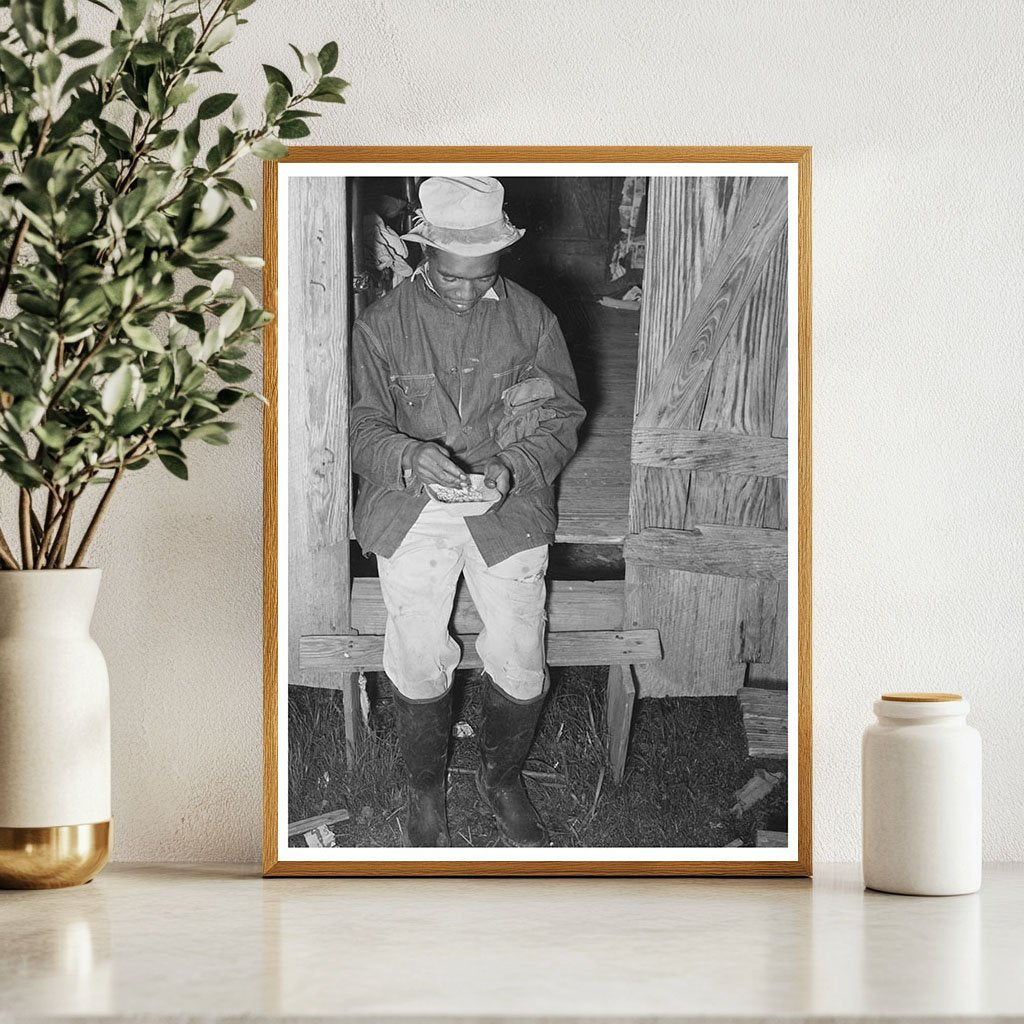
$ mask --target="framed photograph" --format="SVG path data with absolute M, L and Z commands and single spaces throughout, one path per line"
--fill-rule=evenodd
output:
M 295 148 L 265 169 L 265 305 L 276 314 L 265 335 L 265 875 L 809 875 L 811 871 L 811 150 L 805 147 L 673 148 Z

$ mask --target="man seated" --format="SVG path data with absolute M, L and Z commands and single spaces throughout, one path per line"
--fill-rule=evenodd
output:
M 534 295 L 499 274 L 499 254 L 524 235 L 503 212 L 504 188 L 490 177 L 433 177 L 422 182 L 413 230 L 403 238 L 424 245 L 425 258 L 412 276 L 370 307 L 355 324 L 353 342 L 352 462 L 359 479 L 353 531 L 363 550 L 377 555 L 382 596 L 387 610 L 383 665 L 392 684 L 399 740 L 409 779 L 405 832 L 409 846 L 449 846 L 445 791 L 453 677 L 462 653 L 448 630 L 456 586 L 462 573 L 483 624 L 476 646 L 486 674 L 477 788 L 494 815 L 504 840 L 512 846 L 547 846 L 548 833 L 526 794 L 521 775 L 550 683 L 545 656 L 545 574 L 556 523 L 553 483 L 574 453 L 584 413 L 564 339 L 554 314 Z M 461 515 L 457 504 L 438 501 L 428 487 L 465 488 L 471 473 L 481 473 L 498 498 L 482 515 Z

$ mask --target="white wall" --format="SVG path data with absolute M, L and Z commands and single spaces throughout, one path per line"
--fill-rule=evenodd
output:
M 734 2 L 466 2 L 258 0 L 237 40 L 222 56 L 226 73 L 216 87 L 240 92 L 255 107 L 262 95 L 261 61 L 290 67 L 289 40 L 305 51 L 335 38 L 343 51 L 338 73 L 354 82 L 347 107 L 326 108 L 309 142 L 324 144 L 811 144 L 814 148 L 814 559 L 815 851 L 820 861 L 859 857 L 859 736 L 882 689 L 954 689 L 969 696 L 986 745 L 986 856 L 1024 859 L 1024 712 L 1020 506 L 1024 226 L 1021 197 L 1022 20 L 1020 3 Z M 92 561 L 107 569 L 94 631 L 109 660 L 113 687 L 115 855 L 118 859 L 256 860 L 259 850 L 261 739 L 261 440 L 256 406 L 231 448 L 197 451 L 188 486 L 155 469 L 127 484 Z M 259 252 L 261 227 L 256 215 L 238 221 L 237 251 Z

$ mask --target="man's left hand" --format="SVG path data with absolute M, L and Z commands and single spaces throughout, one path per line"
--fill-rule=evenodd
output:
M 486 464 L 484 486 L 497 489 L 501 494 L 503 498 L 508 494 L 511 488 L 511 473 L 509 468 L 501 459 L 493 458 Z

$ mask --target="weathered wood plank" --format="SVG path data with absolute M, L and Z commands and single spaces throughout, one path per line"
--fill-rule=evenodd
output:
M 613 781 L 617 784 L 621 782 L 623 777 L 636 689 L 629 665 L 612 665 L 609 669 L 606 702 L 606 721 L 608 752 L 612 770 Z
M 549 665 L 560 666 L 631 664 L 661 659 L 662 653 L 658 631 L 653 629 L 580 631 L 549 634 L 547 640 L 547 661 Z M 379 671 L 383 669 L 382 661 L 384 637 L 375 635 L 353 636 L 302 636 L 300 646 L 300 663 L 303 668 L 321 668 L 351 672 L 356 669 Z M 460 634 L 455 637 L 464 650 L 459 668 L 481 668 L 482 664 L 475 648 L 476 635 Z
M 342 808 L 288 824 L 288 834 L 290 838 L 299 835 L 323 825 L 328 825 L 349 820 L 351 814 L 347 808 Z
M 722 625 L 723 621 L 731 621 L 739 588 L 745 581 L 733 578 L 706 576 L 628 561 L 626 567 L 627 593 L 627 625 L 633 627 L 657 625 L 663 634 L 663 661 L 637 664 L 635 670 L 639 697 L 679 696 L 733 696 L 743 683 L 746 667 L 731 659 L 732 629 Z
M 348 428 L 348 290 L 335 284 L 349 279 L 348 246 L 337 242 L 347 237 L 347 211 L 345 178 L 293 178 L 288 191 L 289 218 L 288 331 L 279 339 L 282 359 L 288 362 L 288 521 L 289 679 L 302 685 L 338 687 L 344 680 L 340 677 L 317 679 L 319 670 L 304 669 L 300 664 L 298 639 L 302 634 L 345 632 L 350 629 L 347 579 L 349 575 L 350 491 Z M 360 725 L 346 701 L 346 724 L 350 733 Z
M 786 477 L 788 470 L 788 445 L 787 440 L 754 435 L 669 428 L 638 428 L 632 432 L 631 460 L 636 465 L 668 468 L 683 471 L 707 471 L 722 474 L 768 477 Z
M 678 411 L 690 409 L 698 395 L 708 387 L 708 372 L 761 276 L 765 264 L 786 228 L 787 208 L 787 181 L 782 178 L 761 178 L 755 183 L 720 254 L 681 329 L 649 396 L 637 416 L 637 425 L 644 427 L 682 425 Z
M 624 580 L 573 581 L 554 580 L 549 582 L 547 603 L 548 627 L 552 633 L 581 630 L 617 630 L 622 628 L 624 619 Z M 387 616 L 378 578 L 357 578 L 352 581 L 352 626 L 359 634 L 383 634 Z M 456 633 L 477 633 L 484 627 L 464 581 L 460 581 L 456 594 L 451 626 Z
M 774 648 L 777 611 L 780 589 L 780 583 L 768 580 L 746 580 L 738 593 L 735 616 L 736 628 L 733 634 L 733 644 L 732 659 L 737 662 L 753 663 L 770 662 Z
M 741 707 L 749 755 L 784 759 L 788 754 L 788 692 L 784 690 L 773 690 L 744 687 L 738 691 L 737 696 Z
M 786 579 L 788 556 L 787 532 L 750 527 L 704 525 L 693 530 L 671 530 L 650 528 L 629 537 L 625 545 L 625 557 L 629 560 L 653 566 L 711 575 L 781 581 Z
M 666 359 L 751 189 L 758 179 L 714 176 L 682 177 L 651 177 L 648 204 L 647 251 L 640 333 L 640 354 L 634 412 L 641 409 L 659 378 Z M 694 417 L 677 425 L 698 427 L 700 419 L 699 408 Z

